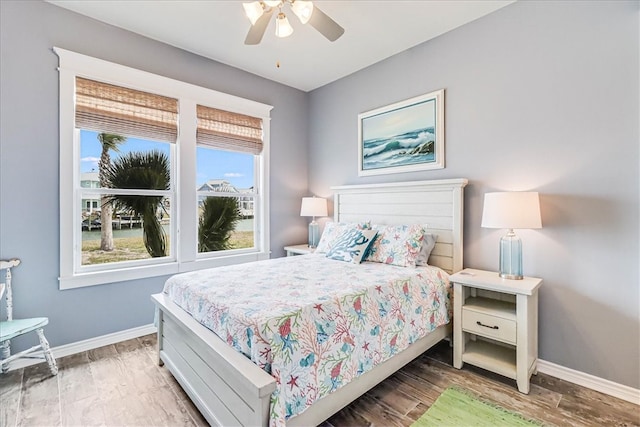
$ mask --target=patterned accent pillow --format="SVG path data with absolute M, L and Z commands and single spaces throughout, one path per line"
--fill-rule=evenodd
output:
M 412 225 L 387 226 L 379 225 L 375 225 L 371 228 L 378 231 L 378 235 L 371 246 L 365 261 L 376 262 L 407 267 L 415 267 L 417 258 L 420 251 L 424 233 L 424 226 L 417 224 Z
M 416 260 L 416 266 L 425 266 L 429 265 L 428 262 L 429 257 L 436 243 L 437 237 L 435 234 L 424 233 L 423 239 L 420 251 Z
M 377 231 L 373 230 L 362 230 L 355 228 L 351 228 L 341 235 L 335 242 L 333 246 L 326 254 L 327 258 L 358 264 L 361 263 L 376 235 L 377 235 Z
M 325 227 L 317 247 L 314 253 L 327 253 L 333 246 L 336 240 L 348 230 L 353 229 L 357 229 L 361 230 L 366 229 L 371 229 L 370 222 L 356 223 L 338 223 L 332 221 L 325 223 Z

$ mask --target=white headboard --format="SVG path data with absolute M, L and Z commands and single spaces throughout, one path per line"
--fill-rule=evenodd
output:
M 341 186 L 331 187 L 334 192 L 334 220 L 344 222 L 371 221 L 372 224 L 426 224 L 430 232 L 438 236 L 436 245 L 429 259 L 429 264 L 437 266 L 450 273 L 457 272 L 463 268 L 463 211 L 464 197 L 463 190 L 469 181 L 465 179 L 440 180 Z

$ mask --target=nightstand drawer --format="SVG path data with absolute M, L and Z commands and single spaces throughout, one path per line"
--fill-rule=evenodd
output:
M 462 325 L 462 329 L 467 332 L 473 333 L 485 337 L 512 344 L 516 344 L 516 321 L 477 312 L 473 310 L 467 309 L 463 306 Z

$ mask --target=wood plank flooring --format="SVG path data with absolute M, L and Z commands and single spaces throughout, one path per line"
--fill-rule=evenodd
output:
M 45 363 L 13 371 L 0 376 L 0 427 L 23 426 L 207 426 L 206 422 L 168 370 L 156 365 L 155 336 L 151 335 L 58 359 L 59 375 L 52 378 Z M 442 342 L 323 423 L 323 427 L 362 426 L 408 426 L 425 412 L 445 388 L 451 385 L 459 385 L 495 403 L 551 425 L 564 426 L 640 426 L 640 407 L 624 401 L 542 374 L 533 377 L 530 395 L 523 395 L 516 390 L 514 381 L 468 366 L 460 371 L 451 367 L 452 352 L 447 342 Z

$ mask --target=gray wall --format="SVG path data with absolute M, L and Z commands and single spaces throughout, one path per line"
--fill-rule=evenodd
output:
M 271 138 L 271 246 L 274 256 L 284 256 L 283 246 L 306 240 L 306 220 L 299 216 L 300 199 L 307 192 L 307 94 L 297 90 L 151 40 L 39 1 L 0 2 L 0 93 L 0 258 L 20 257 L 24 263 L 14 271 L 16 316 L 49 316 L 47 335 L 52 345 L 57 346 L 151 323 L 153 319 L 153 307 L 150 301 L 150 294 L 161 291 L 164 277 L 111 284 L 64 291 L 58 291 L 59 259 L 59 191 L 58 58 L 50 48 L 55 46 L 272 105 Z M 16 340 L 15 348 L 26 347 L 27 341 Z
M 519 231 L 523 241 L 525 274 L 545 279 L 540 292 L 540 358 L 636 388 L 640 387 L 639 316 L 639 37 L 638 2 L 542 2 L 522 1 L 310 93 L 310 191 L 328 197 L 332 185 L 466 177 L 470 182 L 465 195 L 465 266 L 496 270 L 498 262 L 498 240 L 505 231 L 480 228 L 483 194 L 488 191 L 533 190 L 541 192 L 543 229 Z M 446 88 L 446 168 L 442 170 L 359 178 L 357 174 L 357 113 L 442 88 Z

